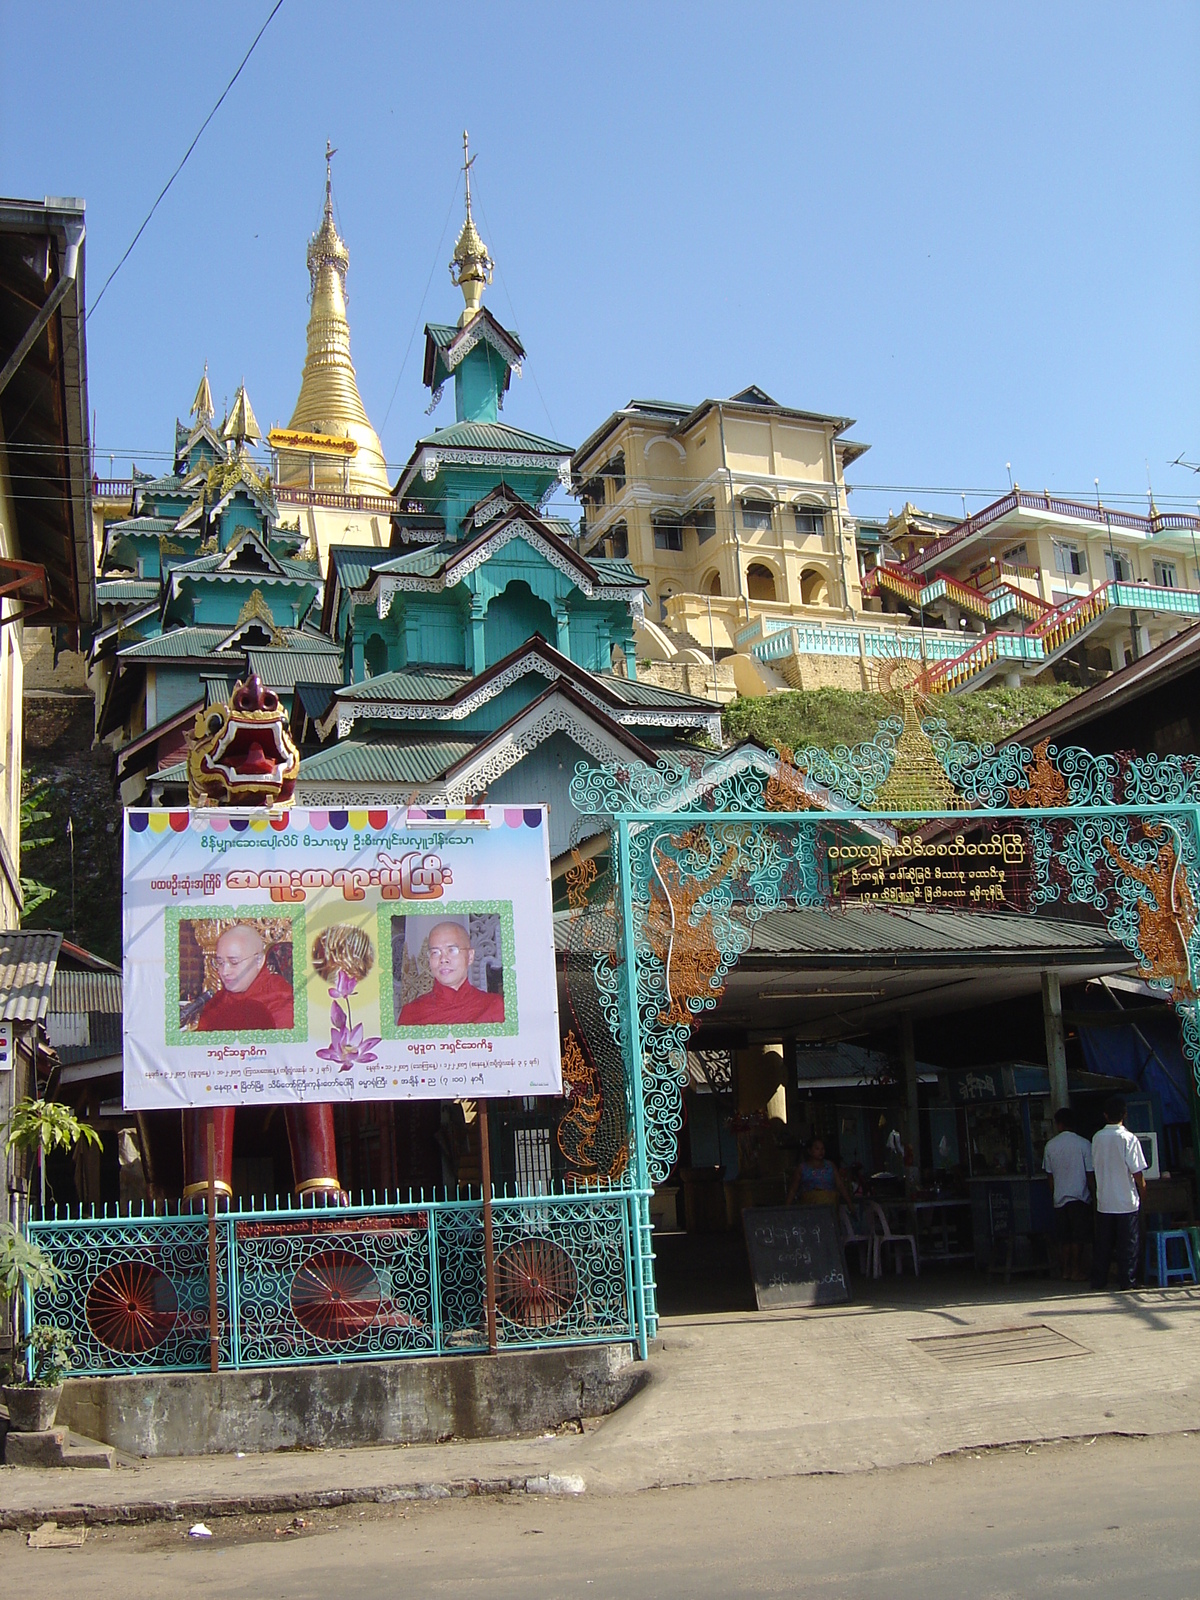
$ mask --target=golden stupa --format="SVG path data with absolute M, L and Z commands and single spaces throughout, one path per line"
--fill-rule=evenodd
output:
M 306 355 L 299 397 L 287 430 L 274 430 L 268 440 L 279 452 L 279 483 L 376 495 L 389 495 L 390 486 L 381 444 L 362 403 L 351 356 L 345 294 L 348 251 L 334 226 L 330 166 L 333 151 L 327 144 L 325 201 L 321 226 L 309 241 L 307 255 L 311 289 Z

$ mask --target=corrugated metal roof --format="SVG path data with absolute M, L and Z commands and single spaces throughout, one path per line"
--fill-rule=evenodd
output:
M 300 784 L 323 782 L 397 783 L 421 783 L 435 781 L 452 765 L 469 754 L 476 746 L 474 741 L 428 740 L 405 742 L 382 742 L 346 739 L 327 749 L 318 751 L 302 760 L 298 780 Z
M 307 681 L 340 686 L 343 681 L 343 671 L 340 653 L 294 649 L 286 650 L 250 647 L 246 651 L 248 669 L 258 675 L 265 686 L 277 691 L 283 689 L 290 692 L 300 677 Z
M 314 720 L 323 718 L 333 703 L 333 690 L 329 684 L 319 683 L 297 682 L 293 688 L 294 696 L 307 716 Z
M 60 968 L 55 971 L 48 1010 L 52 1013 L 90 1012 L 115 1014 L 119 1018 L 122 1013 L 122 975 L 118 972 L 73 971 Z
M 37 1022 L 43 1020 L 48 1007 L 63 935 L 57 932 L 11 931 L 0 931 L 0 1021 Z
M 807 909 L 769 913 L 752 926 L 750 953 L 764 955 L 809 954 L 828 955 L 961 954 L 1025 954 L 1033 951 L 1076 952 L 1090 954 L 1112 953 L 1117 944 L 1103 925 L 1028 916 L 1017 912 L 931 911 L 903 908 L 848 906 L 843 909 Z
M 632 707 L 690 710 L 699 710 L 714 714 L 720 710 L 715 703 L 649 683 L 623 677 L 610 673 L 591 674 L 614 699 Z
M 187 764 L 184 760 L 162 769 L 152 775 L 152 781 L 168 785 L 186 785 L 188 781 Z
M 366 700 L 429 702 L 447 699 L 465 684 L 472 681 L 474 675 L 465 670 L 439 668 L 435 671 L 424 672 L 394 671 L 345 687 L 342 698 Z
M 97 600 L 99 604 L 122 602 L 143 602 L 155 600 L 159 593 L 159 583 L 155 580 L 113 580 L 98 580 L 96 586 Z
M 344 594 L 368 586 L 372 570 L 393 558 L 388 548 L 337 546 L 330 546 L 329 556 L 336 579 Z
M 122 978 L 120 973 L 66 970 L 59 968 L 55 974 L 46 1020 L 47 1038 L 64 1066 L 122 1055 Z
M 108 524 L 108 535 L 163 535 L 173 530 L 177 519 L 173 517 L 139 516 Z
M 121 649 L 118 653 L 121 660 L 137 660 L 207 656 L 230 633 L 228 628 L 208 626 L 193 626 L 173 630 L 157 637 Z
M 376 565 L 371 573 L 429 576 L 436 574 L 461 547 L 451 540 L 436 545 L 424 546 Z
M 604 558 L 588 556 L 586 560 L 602 577 L 606 584 L 618 585 L 625 584 L 644 587 L 648 584 L 648 580 L 638 574 L 628 560 L 621 558 Z
M 471 449 L 552 455 L 558 457 L 571 455 L 571 447 L 498 422 L 462 422 L 453 424 L 420 440 L 418 448 Z

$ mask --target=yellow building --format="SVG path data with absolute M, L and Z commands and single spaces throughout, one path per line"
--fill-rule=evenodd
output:
M 572 456 L 573 481 L 584 508 L 583 550 L 627 557 L 649 584 L 646 621 L 636 642 L 639 655 L 650 661 L 703 668 L 739 650 L 739 636 L 756 623 L 799 618 L 816 624 L 852 621 L 862 608 L 854 522 L 847 510 L 844 471 L 868 447 L 843 437 L 852 420 L 788 408 L 753 386 L 724 401 L 708 399 L 695 407 L 636 399 L 608 418 Z M 723 699 L 733 692 L 731 670 L 713 674 L 713 688 Z

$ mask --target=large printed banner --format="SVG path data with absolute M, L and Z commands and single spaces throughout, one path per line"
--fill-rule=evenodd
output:
M 124 1098 L 127 1109 L 311 1101 L 527 1096 L 562 1093 L 548 839 L 545 807 L 237 813 L 213 809 L 126 811 L 124 846 Z

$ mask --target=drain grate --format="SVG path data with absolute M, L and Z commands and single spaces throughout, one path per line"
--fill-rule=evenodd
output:
M 944 1366 L 963 1369 L 1022 1364 L 1080 1356 L 1090 1353 L 1084 1346 L 1044 1324 L 1005 1328 L 980 1332 L 918 1338 L 909 1341 L 926 1351 Z

